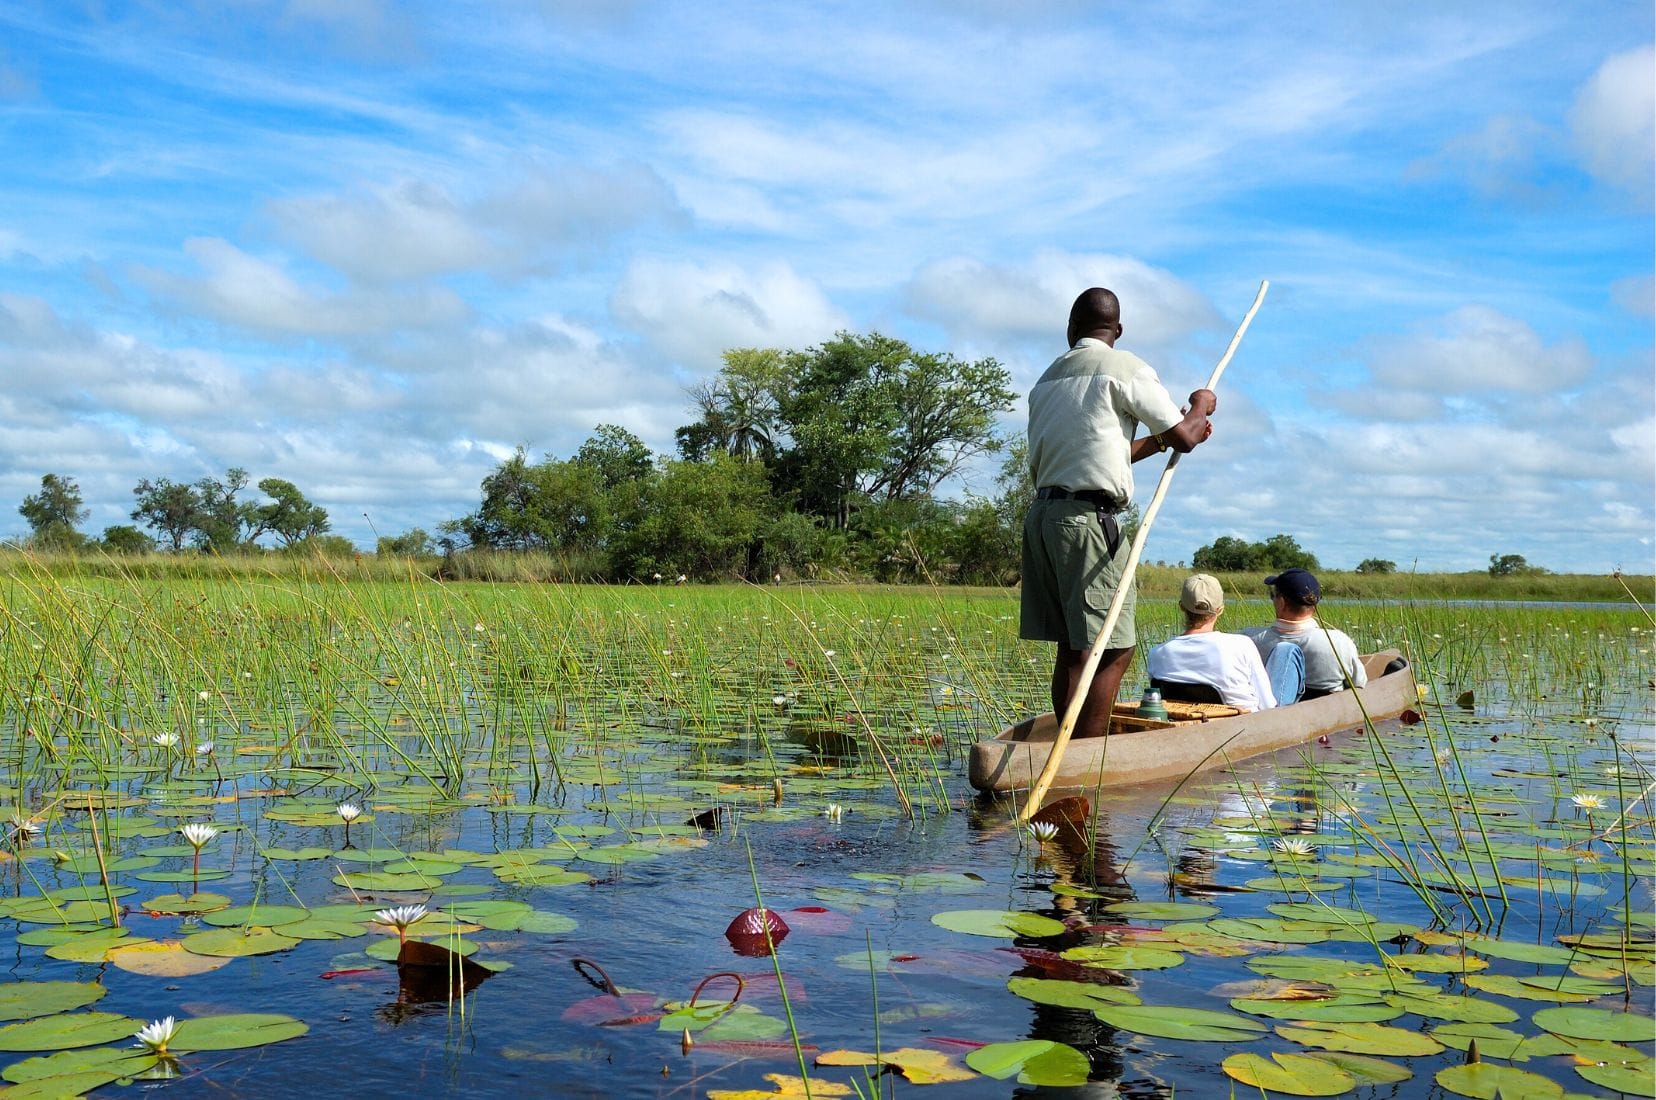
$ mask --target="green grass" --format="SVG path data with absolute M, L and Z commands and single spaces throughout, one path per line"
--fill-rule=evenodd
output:
M 403 581 L 414 579 L 499 583 L 568 584 L 581 582 L 598 574 L 598 560 L 576 553 L 470 551 L 448 557 L 402 558 L 362 554 L 345 559 L 270 553 L 220 557 L 190 552 L 121 556 L 0 550 L 0 577 L 93 578 L 131 580 Z M 1656 575 L 1532 574 L 1492 578 L 1487 572 L 1363 574 L 1322 570 L 1318 574 L 1326 599 L 1430 601 L 1439 600 L 1526 601 L 1656 603 Z M 1175 598 L 1189 570 L 1142 564 L 1137 575 L 1141 596 Z M 1219 578 L 1232 598 L 1263 596 L 1262 573 L 1221 574 Z M 887 586 L 861 584 L 854 578 L 841 578 L 831 583 L 813 583 L 809 587 L 876 593 Z M 1005 595 L 1005 589 L 950 588 L 950 593 L 973 593 L 994 599 Z M 796 588 L 801 583 L 789 577 L 784 584 Z

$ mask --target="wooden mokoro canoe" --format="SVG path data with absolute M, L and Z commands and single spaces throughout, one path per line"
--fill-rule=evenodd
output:
M 1180 779 L 1190 773 L 1300 743 L 1327 733 L 1363 726 L 1365 712 L 1369 720 L 1391 719 L 1418 702 L 1417 688 L 1409 667 L 1384 675 L 1384 668 L 1400 655 L 1393 649 L 1362 657 L 1369 682 L 1364 687 L 1265 711 L 1244 713 L 1220 705 L 1167 703 L 1171 721 L 1138 718 L 1136 704 L 1118 704 L 1114 712 L 1111 732 L 1103 737 L 1071 739 L 1054 786 L 1090 788 Z M 968 778 L 976 790 L 1004 792 L 1030 788 L 1046 764 L 1057 733 L 1058 720 L 1049 712 L 1023 721 L 972 747 Z

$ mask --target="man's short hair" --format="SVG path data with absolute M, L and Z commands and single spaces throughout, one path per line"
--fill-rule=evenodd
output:
M 1082 292 L 1075 301 L 1070 312 L 1069 326 L 1077 332 L 1088 332 L 1099 328 L 1113 326 L 1120 323 L 1120 304 L 1115 292 L 1104 288 L 1094 287 Z

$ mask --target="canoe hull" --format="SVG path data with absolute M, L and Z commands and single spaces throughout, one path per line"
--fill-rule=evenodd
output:
M 1247 757 L 1299 744 L 1321 735 L 1363 726 L 1364 714 L 1373 722 L 1394 717 L 1419 701 L 1411 668 L 1381 675 L 1387 664 L 1400 655 L 1393 649 L 1363 657 L 1369 679 L 1365 687 L 1270 710 L 1177 725 L 1171 728 L 1116 733 L 1098 738 L 1070 740 L 1054 786 L 1096 788 L 1180 779 L 1193 772 L 1225 765 Z M 969 782 L 979 791 L 1007 792 L 1030 788 L 1048 761 L 1058 722 L 1051 712 L 1023 721 L 972 747 L 969 765 Z

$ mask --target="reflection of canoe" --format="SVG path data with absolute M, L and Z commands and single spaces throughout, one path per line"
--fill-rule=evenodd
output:
M 1344 691 L 1289 706 L 1249 714 L 1213 704 L 1167 703 L 1171 721 L 1140 719 L 1133 704 L 1117 704 L 1108 736 L 1069 741 L 1055 785 L 1059 787 L 1095 787 L 1179 779 L 1192 772 L 1307 741 L 1322 734 L 1362 726 L 1365 712 L 1373 720 L 1394 717 L 1419 700 L 1411 669 L 1405 668 L 1387 675 L 1381 673 L 1399 654 L 1392 649 L 1363 657 L 1368 683 L 1356 692 Z M 1050 712 L 1019 723 L 972 747 L 968 779 L 979 791 L 1011 791 L 1030 788 L 1044 766 L 1057 733 L 1057 718 Z

